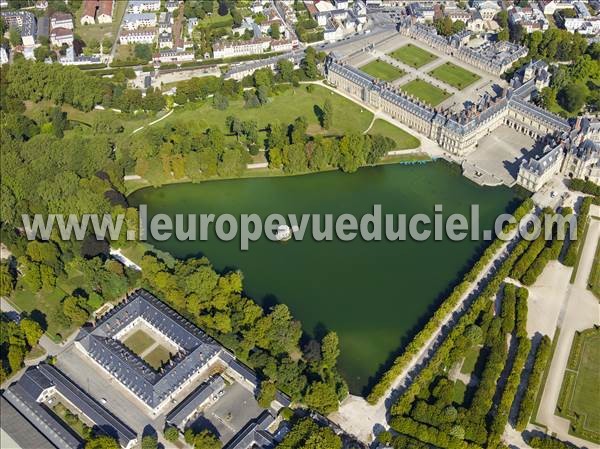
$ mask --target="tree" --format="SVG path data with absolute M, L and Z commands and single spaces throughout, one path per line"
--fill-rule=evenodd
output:
M 264 408 L 268 409 L 275 398 L 276 392 L 276 388 L 275 384 L 271 382 L 267 382 L 263 381 L 260 386 L 260 389 L 257 400 L 259 405 Z
M 66 298 L 63 302 L 63 312 L 66 317 L 70 319 L 71 323 L 78 326 L 84 324 L 88 317 L 88 312 L 84 309 L 82 305 L 82 301 L 78 298 L 71 296 Z
M 335 389 L 332 385 L 322 382 L 314 382 L 309 387 L 305 397 L 305 401 L 307 406 L 325 415 L 337 410 L 339 403 Z
M 64 136 L 64 131 L 68 124 L 67 118 L 67 114 L 62 111 L 60 107 L 54 107 L 51 112 L 51 118 L 52 128 L 53 132 L 56 137 L 61 138 Z
M 158 447 L 158 440 L 156 436 L 154 435 L 146 435 L 142 437 L 141 445 L 141 449 L 157 449 Z
M 94 437 L 88 440 L 85 446 L 85 449 L 120 449 L 119 443 L 113 438 L 109 436 L 104 436 L 100 436 Z
M 8 361 L 11 372 L 15 372 L 19 370 L 23 364 L 24 356 L 25 355 L 22 347 L 17 345 L 12 345 L 12 343 L 9 347 L 8 356 Z
M 339 346 L 339 339 L 336 333 L 332 331 L 325 335 L 322 341 L 321 346 L 322 362 L 322 366 L 326 369 L 334 369 L 337 363 L 337 359 L 340 353 Z
M 579 111 L 584 104 L 587 96 L 587 88 L 583 85 L 578 83 L 574 83 L 566 86 L 558 92 L 557 99 L 559 104 L 568 111 L 574 113 Z
M 316 50 L 312 47 L 308 47 L 305 52 L 305 56 L 301 64 L 302 69 L 305 75 L 309 79 L 317 79 L 319 76 L 319 71 L 317 65 L 317 59 Z
M 213 99 L 213 107 L 218 110 L 224 110 L 228 108 L 229 104 L 229 102 L 226 96 L 219 92 L 218 92 L 214 94 Z
M 39 341 L 39 340 L 43 334 L 43 331 L 40 325 L 35 321 L 29 318 L 23 318 L 20 323 L 20 326 L 23 331 L 26 340 L 29 347 L 34 347 Z
M 452 19 L 448 16 L 444 16 L 443 18 L 434 20 L 434 24 L 438 33 L 439 34 L 445 36 L 450 36 L 453 32 L 453 24 Z
M 12 272 L 9 267 L 8 263 L 2 262 L 0 265 L 0 296 L 7 296 L 11 294 L 14 288 L 15 279 Z
M 276 67 L 282 81 L 291 82 L 294 71 L 294 66 L 292 62 L 287 59 L 280 59 L 277 63 Z
M 218 438 L 214 434 L 208 430 L 204 430 L 194 435 L 193 443 L 194 449 L 221 449 L 222 445 Z
M 327 99 L 324 104 L 323 108 L 322 119 L 322 127 L 325 129 L 330 129 L 331 126 L 333 121 L 333 106 L 330 100 L 331 99 Z
M 280 38 L 281 36 L 281 31 L 279 31 L 279 23 L 276 22 L 271 25 L 271 37 L 276 40 Z
M 14 47 L 22 44 L 22 41 L 21 36 L 17 28 L 11 27 L 9 31 L 9 38 L 10 44 Z
M 166 440 L 173 443 L 177 441 L 179 438 L 179 430 L 174 426 L 166 426 L 164 430 L 163 434 Z
M 152 49 L 151 45 L 147 44 L 135 44 L 134 49 L 134 53 L 135 57 L 144 61 L 149 61 L 152 57 Z

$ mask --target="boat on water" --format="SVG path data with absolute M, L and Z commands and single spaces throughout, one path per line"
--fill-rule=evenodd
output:
M 287 225 L 281 225 L 277 227 L 277 232 L 275 236 L 276 240 L 282 242 L 290 240 L 292 236 L 293 232 L 297 231 L 299 228 L 296 226 L 291 227 Z

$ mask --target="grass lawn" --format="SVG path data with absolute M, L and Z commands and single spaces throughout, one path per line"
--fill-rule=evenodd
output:
M 74 431 L 81 437 L 86 438 L 85 425 L 78 416 L 75 421 L 72 417 L 69 423 L 67 420 L 67 415 L 73 415 L 71 411 L 61 402 L 57 402 L 52 408 L 53 412 Z
M 287 90 L 269 99 L 268 103 L 258 108 L 244 108 L 243 100 L 231 101 L 228 108 L 221 111 L 213 108 L 209 100 L 198 107 L 175 112 L 161 123 L 161 125 L 183 121 L 199 121 L 208 128 L 219 128 L 225 133 L 225 120 L 227 116 L 232 115 L 242 120 L 257 120 L 259 130 L 263 130 L 271 123 L 280 122 L 284 124 L 291 124 L 298 116 L 304 116 L 309 126 L 308 133 L 313 134 L 342 135 L 351 131 L 361 132 L 367 129 L 373 117 L 372 113 L 351 101 L 321 86 L 313 85 L 313 92 L 308 92 L 305 86 Z M 331 129 L 325 130 L 319 126 L 319 117 L 320 111 L 326 98 L 330 99 L 333 109 L 333 119 Z M 262 132 L 262 136 L 266 137 L 266 133 Z
M 360 71 L 361 70 L 370 75 L 376 78 L 386 81 L 392 81 L 401 77 L 405 75 L 404 71 L 395 67 L 390 64 L 380 60 L 375 60 L 365 65 L 360 67 Z
M 453 397 L 453 402 L 458 405 L 462 405 L 464 402 L 465 395 L 467 387 L 462 381 L 458 380 L 456 380 L 454 384 Z
M 446 91 L 436 87 L 420 79 L 415 79 L 399 87 L 407 93 L 434 107 L 441 103 L 452 95 Z
M 436 68 L 429 72 L 430 75 L 449 85 L 461 90 L 482 78 L 478 75 L 473 73 L 463 68 L 449 62 L 446 63 Z
M 481 348 L 478 346 L 472 348 L 468 350 L 461 367 L 461 373 L 466 374 L 470 374 L 474 371 L 480 352 Z
M 138 329 L 132 334 L 127 337 L 122 343 L 133 352 L 138 355 L 142 354 L 144 351 L 154 344 L 155 340 L 149 335 L 141 329 Z
M 419 147 L 421 143 L 417 138 L 390 123 L 381 119 L 376 119 L 369 131 L 370 135 L 380 134 L 392 139 L 396 142 L 396 146 L 395 150 L 413 149 Z
M 41 346 L 39 345 L 34 346 L 31 351 L 26 355 L 25 360 L 33 360 L 38 358 L 41 357 L 46 354 L 46 353 L 45 349 Z
M 171 358 L 171 354 L 168 349 L 162 346 L 158 346 L 143 359 L 153 368 L 157 370 L 166 362 Z
M 33 319 L 39 323 L 53 341 L 59 342 L 77 329 L 69 324 L 59 312 L 61 309 L 61 302 L 68 294 L 60 288 L 56 288 L 52 290 L 34 293 L 26 289 L 20 289 L 14 292 L 11 301 L 18 310 L 28 313 Z
M 597 244 L 595 256 L 588 282 L 588 288 L 593 292 L 596 297 L 600 300 L 600 241 Z
M 600 329 L 596 328 L 581 332 L 574 338 L 567 370 L 564 377 L 559 402 L 562 408 L 557 407 L 557 414 L 571 420 L 571 424 L 569 432 L 574 435 L 600 444 L 600 409 L 598 405 L 600 401 L 600 376 L 598 376 L 598 368 L 600 364 Z
M 410 44 L 408 44 L 395 50 L 389 54 L 391 57 L 412 67 L 418 68 L 435 60 L 438 57 L 421 48 Z

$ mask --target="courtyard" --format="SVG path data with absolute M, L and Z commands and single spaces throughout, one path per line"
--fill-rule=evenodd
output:
M 454 64 L 450 62 L 443 63 L 428 73 L 435 78 L 457 89 L 462 90 L 481 79 L 480 76 Z
M 507 126 L 502 125 L 480 140 L 476 150 L 466 156 L 466 164 L 474 166 L 480 171 L 484 172 L 501 181 L 507 185 L 511 185 L 515 182 L 521 161 L 525 155 L 531 151 L 535 143 L 534 139 L 524 135 Z
M 224 445 L 229 441 L 250 421 L 258 417 L 264 410 L 259 406 L 252 393 L 238 383 L 233 383 L 226 388 L 223 396 L 216 402 L 210 405 L 200 412 L 195 418 L 191 420 L 189 426 L 197 431 L 208 429 L 215 433 Z
M 157 372 L 164 364 L 168 362 L 173 354 L 176 353 L 176 348 L 165 339 L 160 337 L 154 333 L 155 337 L 151 336 L 149 331 L 141 328 L 137 328 L 122 339 L 122 343 L 130 350 L 141 358 Z

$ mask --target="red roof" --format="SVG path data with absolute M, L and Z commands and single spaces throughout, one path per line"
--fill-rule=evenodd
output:
M 64 36 L 73 35 L 73 31 L 69 29 L 61 27 L 58 27 L 51 30 L 51 36 L 61 37 Z
M 113 4 L 113 0 L 99 0 L 99 13 L 101 14 L 105 14 L 111 16 L 112 16 Z
M 83 16 L 87 16 L 96 17 L 96 10 L 98 10 L 98 15 L 106 14 L 107 15 L 112 16 L 113 0 L 84 0 L 84 12 Z

